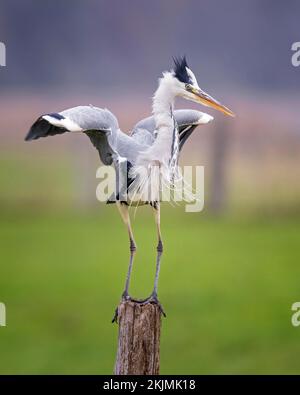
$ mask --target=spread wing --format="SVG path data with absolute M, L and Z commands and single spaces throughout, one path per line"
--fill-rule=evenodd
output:
M 115 148 L 117 143 L 117 135 L 120 133 L 117 119 L 111 112 L 106 109 L 102 109 L 91 106 L 80 106 L 68 109 L 58 113 L 52 113 L 41 115 L 31 127 L 25 139 L 27 141 L 34 140 L 43 137 L 51 136 L 68 132 L 83 132 L 89 137 L 92 143 L 98 151 L 102 162 L 106 165 L 112 164 L 114 154 L 116 154 Z
M 179 136 L 179 144 L 180 150 L 188 138 L 192 133 L 197 126 L 205 124 L 213 120 L 213 117 L 205 113 L 194 110 L 175 110 L 173 114 L 178 126 Z M 133 129 L 131 135 L 134 140 L 140 143 L 148 145 L 152 145 L 155 139 L 156 135 L 156 129 L 154 117 L 153 115 L 138 122 Z

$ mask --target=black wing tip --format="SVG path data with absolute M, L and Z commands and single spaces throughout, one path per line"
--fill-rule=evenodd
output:
M 38 139 L 43 137 L 52 136 L 57 134 L 61 134 L 67 131 L 67 129 L 60 127 L 55 126 L 50 123 L 41 116 L 36 121 L 31 127 L 24 140 L 26 141 L 30 141 Z M 63 119 L 66 118 L 57 113 L 52 113 L 50 114 L 45 114 L 57 119 Z
M 41 117 L 36 120 L 36 121 L 31 127 L 24 140 L 27 141 L 31 141 L 39 138 L 40 130 L 39 123 L 43 120 L 42 117 Z
M 45 137 L 44 136 L 40 136 L 35 133 L 34 133 L 30 130 L 24 139 L 24 141 L 27 141 L 25 142 L 35 140 L 41 137 Z

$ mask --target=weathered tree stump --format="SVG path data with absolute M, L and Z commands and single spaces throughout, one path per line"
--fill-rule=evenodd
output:
M 161 309 L 157 304 L 150 303 L 144 304 L 131 301 L 121 302 L 118 308 L 118 321 L 119 327 L 118 348 L 114 374 L 119 375 L 159 375 L 160 355 L 159 353 L 160 347 Z

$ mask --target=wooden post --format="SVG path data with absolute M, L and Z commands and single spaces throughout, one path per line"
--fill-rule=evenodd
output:
M 119 327 L 118 348 L 114 374 L 119 375 L 158 375 L 160 362 L 159 354 L 161 319 L 161 308 L 156 304 L 151 303 L 143 304 L 132 301 L 121 302 L 118 308 L 118 321 Z

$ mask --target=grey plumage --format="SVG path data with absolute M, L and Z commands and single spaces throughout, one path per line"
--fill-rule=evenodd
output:
M 120 130 L 117 118 L 108 109 L 103 109 L 90 105 L 88 106 L 79 106 L 56 113 L 45 114 L 37 119 L 26 136 L 25 140 L 32 140 L 48 136 L 70 132 L 79 131 L 87 135 L 99 154 L 101 160 L 104 165 L 114 165 L 117 171 L 117 178 L 119 171 L 127 171 L 127 182 L 129 186 L 133 180 L 129 177 L 129 169 L 134 165 L 139 154 L 144 151 L 152 145 L 156 138 L 156 127 L 153 115 L 138 122 L 129 135 Z M 176 136 L 178 129 L 179 145 L 179 150 L 181 150 L 184 143 L 191 133 L 201 122 L 203 117 L 207 115 L 195 110 L 175 110 L 173 113 L 174 121 L 176 125 Z M 122 200 L 119 193 L 115 193 L 108 199 L 108 203 L 114 203 L 119 200 Z M 127 165 L 126 169 L 119 167 L 120 158 L 127 161 Z M 177 158 L 172 154 L 173 163 L 169 164 L 175 168 Z M 179 152 L 176 152 L 177 157 Z
M 113 130 L 118 129 L 119 125 L 117 119 L 110 111 L 106 109 L 102 109 L 91 105 L 87 106 L 79 106 L 62 111 L 60 114 L 66 118 L 70 118 L 74 122 L 78 124 L 83 130 Z
M 38 118 L 32 126 L 25 139 L 27 141 L 72 131 L 68 122 L 69 120 L 79 126 L 82 132 L 88 136 L 99 153 L 101 161 L 106 165 L 110 165 L 119 157 L 125 158 L 133 165 L 138 154 L 152 145 L 156 137 L 155 117 L 151 116 L 140 121 L 135 125 L 130 135 L 126 134 L 120 130 L 117 119 L 109 110 L 91 106 L 79 106 L 56 113 L 46 114 Z M 175 110 L 174 115 L 178 128 L 180 143 L 180 149 L 186 140 L 188 132 L 190 134 L 201 121 L 204 113 L 194 110 Z M 48 116 L 48 121 L 43 117 Z

